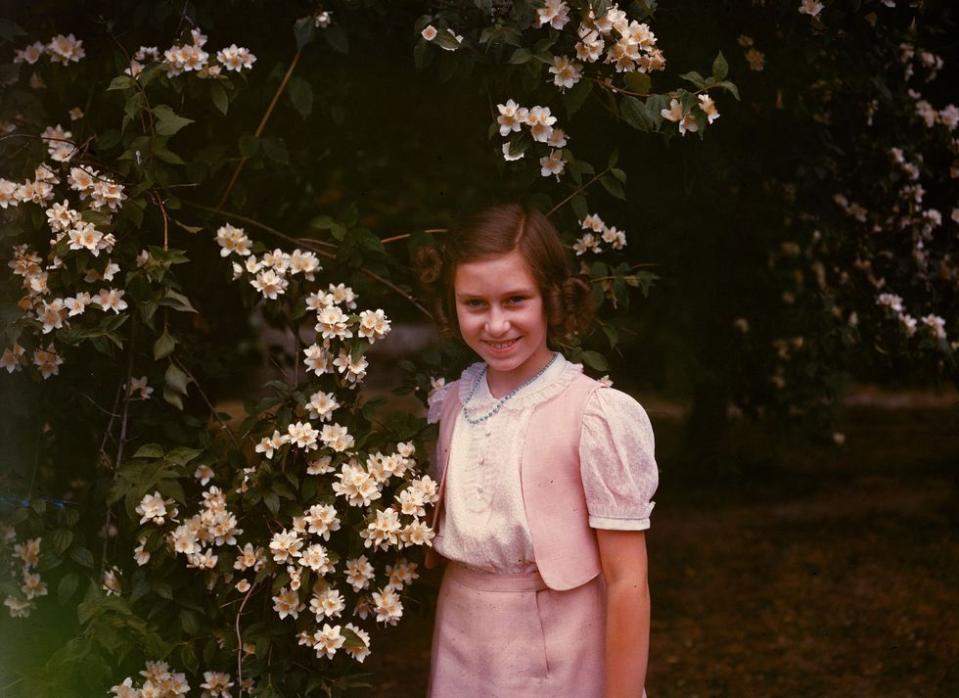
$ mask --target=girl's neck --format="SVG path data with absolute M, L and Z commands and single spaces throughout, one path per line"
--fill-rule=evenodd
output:
M 497 371 L 488 367 L 486 378 L 488 391 L 496 399 L 501 398 L 515 388 L 534 376 L 553 359 L 554 352 L 544 345 L 541 350 L 532 355 L 521 365 L 509 371 Z

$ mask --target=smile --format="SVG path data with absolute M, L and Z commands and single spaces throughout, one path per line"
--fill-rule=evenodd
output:
M 490 347 L 496 350 L 504 350 L 509 348 L 513 346 L 513 345 L 520 340 L 518 338 L 500 342 L 496 342 L 486 341 L 485 343 Z

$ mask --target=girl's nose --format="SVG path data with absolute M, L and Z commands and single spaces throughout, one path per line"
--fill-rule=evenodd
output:
M 510 330 L 510 324 L 508 319 L 502 311 L 494 307 L 489 314 L 486 325 L 486 332 L 492 336 L 500 336 L 506 333 Z

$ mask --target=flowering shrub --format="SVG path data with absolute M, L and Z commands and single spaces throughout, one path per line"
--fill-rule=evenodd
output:
M 25 695 L 175 696 L 198 690 L 203 696 L 335 694 L 360 684 L 360 666 L 376 647 L 376 635 L 402 620 L 420 574 L 419 549 L 433 541 L 428 517 L 439 486 L 423 469 L 430 436 L 422 418 L 380 414 L 378 402 L 362 397 L 371 348 L 390 336 L 392 310 L 423 312 L 409 288 L 403 253 L 386 254 L 388 238 L 366 228 L 354 203 L 337 216 L 314 210 L 281 229 L 262 221 L 267 211 L 248 207 L 243 171 L 284 176 L 314 168 L 266 130 L 282 97 L 301 119 L 311 115 L 324 55 L 349 52 L 350 34 L 330 9 L 291 19 L 297 49 L 284 69 L 269 75 L 264 53 L 233 33 L 213 2 L 199 10 L 133 2 L 139 24 L 119 33 L 110 21 L 43 41 L 40 17 L 0 22 L 4 59 L 0 113 L 0 241 L 9 275 L 1 283 L 0 380 L 21 398 L 4 424 L 5 483 L 16 496 L 2 500 L 4 631 L 27 632 L 31 620 L 62 607 L 75 608 L 53 654 L 20 665 L 1 682 Z M 630 287 L 648 288 L 655 277 L 625 258 L 626 234 L 594 214 L 602 197 L 626 198 L 615 143 L 602 143 L 603 169 L 572 153 L 571 120 L 594 90 L 633 129 L 677 135 L 704 131 L 719 115 L 710 92 L 736 92 L 720 55 L 707 79 L 694 72 L 682 77 L 697 89 L 654 93 L 650 74 L 664 70 L 666 59 L 650 26 L 651 6 L 550 2 L 442 4 L 434 13 L 411 19 L 415 65 L 436 68 L 442 80 L 477 60 L 501 82 L 489 128 L 491 160 L 520 183 L 532 174 L 595 284 L 597 302 L 615 308 L 628 304 Z M 219 300 L 252 309 L 291 340 L 277 373 L 237 415 L 222 412 L 208 390 L 243 357 L 212 329 Z M 424 395 L 443 361 L 433 352 L 407 378 Z M 236 113 L 252 106 L 263 112 L 257 131 L 232 137 Z M 607 361 L 595 345 L 567 346 L 570 356 L 602 370 Z M 196 17 L 220 17 L 211 43 Z M 308 220 L 315 236 L 301 238 L 283 231 Z M 610 348 L 618 342 L 614 320 L 601 335 Z M 404 235 L 414 247 L 424 235 Z

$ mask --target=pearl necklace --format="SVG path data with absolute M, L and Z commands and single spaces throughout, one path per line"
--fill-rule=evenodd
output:
M 499 412 L 503 405 L 521 390 L 534 382 L 543 375 L 548 368 L 554 363 L 559 355 L 558 353 L 554 353 L 552 359 L 538 371 L 535 375 L 516 387 L 496 402 L 496 405 L 486 414 L 480 417 L 472 417 L 466 407 L 473 397 L 479 385 L 480 381 L 484 379 L 488 370 L 488 366 L 484 365 L 483 369 L 476 378 L 463 406 L 463 415 L 465 420 L 472 425 L 477 425 L 487 420 Z

